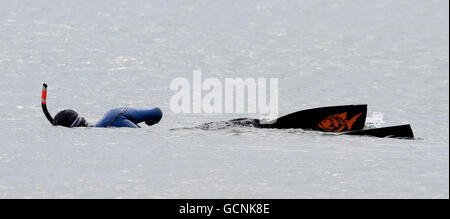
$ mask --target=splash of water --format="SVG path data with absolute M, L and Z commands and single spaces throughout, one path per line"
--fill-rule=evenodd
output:
M 384 114 L 380 112 L 373 112 L 371 115 L 366 118 L 366 127 L 369 128 L 375 128 L 382 127 L 380 126 L 384 123 L 383 118 Z

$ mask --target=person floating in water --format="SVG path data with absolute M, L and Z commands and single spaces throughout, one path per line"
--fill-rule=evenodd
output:
M 42 95 L 42 99 L 41 104 L 44 114 L 50 123 L 55 126 L 62 126 L 71 128 L 76 127 L 101 127 L 105 128 L 110 127 L 119 127 L 140 128 L 139 123 L 144 122 L 149 126 L 156 124 L 161 120 L 162 116 L 162 112 L 159 108 L 147 109 L 137 109 L 126 107 L 112 109 L 107 112 L 95 125 L 91 125 L 87 122 L 85 118 L 81 117 L 76 111 L 70 109 L 66 109 L 61 111 L 56 114 L 54 118 L 50 115 L 47 109 L 46 101 L 47 97 L 47 85 L 43 83 Z
M 105 128 L 110 127 L 121 127 L 138 128 L 142 128 L 137 124 L 144 122 L 149 126 L 156 124 L 161 120 L 162 116 L 162 112 L 159 108 L 147 109 L 138 109 L 123 107 L 109 110 L 95 125 L 91 125 L 82 117 L 75 111 L 70 109 L 66 109 L 61 111 L 57 113 L 53 119 L 52 125 L 57 126 L 62 126 L 71 128 L 76 127 L 101 127 Z

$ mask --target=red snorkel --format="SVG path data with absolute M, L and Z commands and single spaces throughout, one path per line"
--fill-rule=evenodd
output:
M 42 92 L 42 98 L 41 103 L 42 109 L 45 115 L 49 122 L 53 125 L 53 119 L 49 112 L 48 111 L 46 103 L 47 95 L 47 84 L 44 83 L 43 85 Z

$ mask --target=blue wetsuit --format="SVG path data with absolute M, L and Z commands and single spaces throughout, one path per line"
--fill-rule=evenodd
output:
M 137 123 L 145 122 L 149 122 L 150 124 L 154 124 L 160 121 L 162 117 L 162 112 L 159 108 L 147 109 L 136 109 L 125 107 L 120 108 L 116 108 L 108 111 L 93 127 L 120 127 L 141 128 Z

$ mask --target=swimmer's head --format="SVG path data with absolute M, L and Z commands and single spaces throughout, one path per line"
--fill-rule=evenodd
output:
M 53 125 L 58 126 L 62 126 L 71 128 L 74 127 L 86 127 L 89 125 L 88 124 L 84 118 L 79 116 L 78 113 L 73 110 L 69 109 L 66 109 L 61 111 L 56 114 L 53 120 Z

